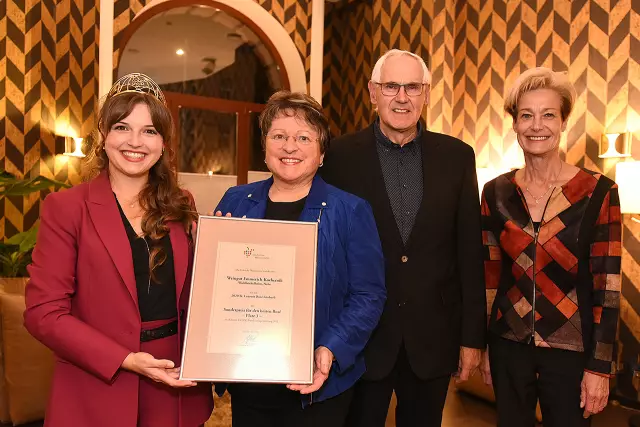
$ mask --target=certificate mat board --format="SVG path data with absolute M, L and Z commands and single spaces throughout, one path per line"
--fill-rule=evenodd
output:
M 181 379 L 197 381 L 307 384 L 312 382 L 313 364 L 315 290 L 318 223 L 201 216 L 198 225 L 190 296 L 181 366 Z

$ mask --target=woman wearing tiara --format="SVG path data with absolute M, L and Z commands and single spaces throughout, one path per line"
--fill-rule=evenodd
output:
M 180 349 L 188 297 L 193 248 L 191 229 L 197 215 L 190 194 L 179 188 L 172 160 L 173 123 L 163 95 L 156 83 L 143 74 L 130 74 L 117 81 L 108 94 L 99 114 L 96 143 L 88 159 L 91 180 L 66 191 L 50 194 L 43 203 L 38 239 L 29 269 L 30 281 L 26 289 L 25 327 L 56 354 L 56 362 L 45 425 L 53 427 L 85 426 L 98 427 L 193 427 L 202 425 L 209 417 L 213 407 L 211 385 L 179 380 Z

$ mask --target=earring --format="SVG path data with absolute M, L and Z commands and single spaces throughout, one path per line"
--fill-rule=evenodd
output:
M 319 167 L 322 167 L 323 166 L 323 162 L 322 161 L 319 165 Z

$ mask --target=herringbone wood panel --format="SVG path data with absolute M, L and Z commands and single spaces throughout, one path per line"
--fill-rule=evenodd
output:
M 431 104 L 425 118 L 431 129 L 456 135 L 475 147 L 479 166 L 501 166 L 517 149 L 510 119 L 501 112 L 505 92 L 522 71 L 532 66 L 547 66 L 567 73 L 578 91 L 578 100 L 561 149 L 569 162 L 611 174 L 616 162 L 598 159 L 598 140 L 604 132 L 633 131 L 633 155 L 640 158 L 640 33 L 640 0 L 483 0 L 422 2 L 409 0 L 353 1 L 327 6 L 325 30 L 324 102 L 334 133 L 353 131 L 367 125 L 373 117 L 366 86 L 375 60 L 388 49 L 396 47 L 411 50 L 423 57 L 433 72 Z M 0 0 L 0 159 L 3 168 L 18 175 L 39 174 L 77 183 L 80 170 L 78 162 L 54 156 L 60 144 L 54 137 L 55 124 L 67 123 L 82 136 L 93 127 L 97 87 L 98 8 L 95 1 L 53 0 Z M 256 0 L 287 28 L 309 72 L 310 20 L 311 0 Z M 621 332 L 638 338 L 640 334 L 637 264 L 639 233 L 633 222 L 625 223 L 625 271 L 634 272 L 625 278 Z M 37 220 L 40 196 L 3 200 L 0 238 L 28 228 Z M 147 0 L 118 0 L 114 1 L 115 61 L 121 34 Z
M 338 135 L 364 127 L 369 123 L 373 116 L 367 86 L 372 71 L 374 59 L 372 53 L 373 11 L 370 5 L 364 2 L 353 2 L 348 5 L 328 5 L 325 20 L 325 28 L 323 102 L 325 112 L 328 116 L 333 134 Z
M 640 158 L 640 0 L 482 0 L 421 2 L 400 0 L 375 0 L 370 2 L 354 2 L 347 8 L 329 10 L 325 27 L 324 104 L 335 131 L 343 133 L 360 129 L 371 121 L 366 83 L 370 74 L 366 73 L 386 50 L 395 47 L 411 50 L 423 56 L 433 73 L 432 98 L 427 116 L 429 128 L 455 135 L 475 147 L 478 166 L 514 166 L 522 160 L 510 119 L 502 110 L 506 92 L 523 70 L 541 65 L 566 73 L 576 88 L 578 97 L 561 146 L 562 154 L 568 162 L 613 176 L 615 161 L 598 159 L 599 140 L 604 132 L 632 131 L 634 157 Z M 625 271 L 633 272 L 625 279 L 621 334 L 628 351 L 637 351 L 640 334 L 640 283 L 636 283 L 639 276 L 640 234 L 629 222 L 625 227 Z M 363 8 L 373 15 L 372 25 L 368 25 Z M 367 65 L 368 54 L 359 55 L 363 50 L 373 52 Z
M 1 141 L 0 156 L 2 167 L 20 177 L 42 175 L 73 183 L 79 183 L 79 161 L 54 155 L 62 152 L 56 148 L 55 132 L 66 133 L 71 129 L 80 136 L 86 135 L 92 127 L 97 79 L 96 63 L 97 51 L 94 38 L 96 9 L 90 2 L 80 3 L 68 0 L 9 0 L 0 4 L 0 109 L 0 137 Z M 43 194 L 34 194 L 24 197 L 14 197 L 3 200 L 3 215 L 0 224 L 0 239 L 31 228 L 38 219 L 40 203 Z

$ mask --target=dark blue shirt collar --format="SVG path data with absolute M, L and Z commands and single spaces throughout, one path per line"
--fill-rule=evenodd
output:
M 382 132 L 380 125 L 380 118 L 378 117 L 374 123 L 374 132 L 377 142 L 384 146 L 389 148 L 396 149 L 402 148 L 400 145 L 393 142 Z M 423 131 L 421 121 L 417 121 L 417 132 L 415 137 L 411 141 L 403 146 L 410 149 L 421 138 Z

